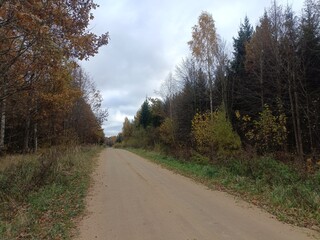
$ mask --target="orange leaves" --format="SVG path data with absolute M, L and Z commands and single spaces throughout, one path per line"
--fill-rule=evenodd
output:
M 76 80 L 72 74 L 76 66 L 75 59 L 86 59 L 96 54 L 101 46 L 108 43 L 108 33 L 98 36 L 87 31 L 88 23 L 94 16 L 89 12 L 97 6 L 92 0 L 52 0 L 48 1 L 38 0 L 8 0 L 0 4 L 0 83 L 0 101 L 9 98 L 8 102 L 13 106 L 20 105 L 16 108 L 8 106 L 8 112 L 12 112 L 11 128 L 21 125 L 21 129 L 27 129 L 26 133 L 32 124 L 45 136 L 56 133 L 58 128 L 61 132 L 65 127 L 66 118 L 70 115 L 74 108 L 76 100 L 84 99 L 84 93 L 76 84 Z M 86 108 L 90 121 L 94 122 L 95 133 L 101 135 L 99 122 L 87 103 Z M 101 121 L 105 119 L 106 114 L 102 110 L 98 113 Z M 28 119 L 29 125 L 25 127 L 19 116 Z M 81 116 L 77 116 L 73 118 L 79 120 Z M 17 135 L 13 130 L 12 134 Z
M 7 9 L 7 4 L 6 3 L 4 4 L 0 7 L 0 17 L 1 19 L 5 19 L 6 14 L 7 10 L 6 7 Z
M 11 19 L 10 24 L 6 25 L 7 30 L 12 30 L 16 37 L 20 35 L 25 37 L 29 43 L 33 42 L 36 44 L 43 44 L 43 39 L 49 40 L 57 45 L 64 53 L 66 57 L 74 57 L 82 59 L 86 59 L 90 56 L 92 56 L 97 53 L 99 47 L 108 43 L 108 34 L 103 34 L 100 37 L 86 31 L 89 21 L 93 17 L 90 11 L 97 6 L 91 1 L 79 1 L 69 0 L 45 1 L 35 0 L 33 1 L 8 1 L 1 7 L 0 16 L 5 21 Z

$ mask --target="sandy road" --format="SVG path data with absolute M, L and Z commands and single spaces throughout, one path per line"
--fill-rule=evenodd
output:
M 94 176 L 95 182 L 88 197 L 88 215 L 80 223 L 80 239 L 87 240 L 95 239 L 112 240 L 226 240 L 302 240 L 313 239 L 314 232 L 281 223 L 268 214 L 223 192 L 213 191 L 182 176 L 175 174 L 129 152 L 115 149 L 106 149 L 101 153 L 98 167 Z

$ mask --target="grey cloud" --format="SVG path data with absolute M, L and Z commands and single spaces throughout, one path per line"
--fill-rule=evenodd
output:
M 104 131 L 107 136 L 114 136 L 118 135 L 119 132 L 121 132 L 118 130 L 122 128 L 122 124 L 118 122 L 113 123 L 115 124 L 109 122 L 108 124 L 103 126 Z

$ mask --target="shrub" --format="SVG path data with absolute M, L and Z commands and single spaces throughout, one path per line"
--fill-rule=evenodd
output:
M 246 137 L 251 141 L 259 152 L 262 153 L 270 152 L 280 150 L 284 148 L 287 138 L 286 120 L 287 119 L 280 106 L 278 108 L 278 114 L 273 113 L 270 108 L 266 103 L 263 110 L 259 115 L 259 119 L 251 121 L 250 117 L 246 115 L 241 118 L 239 111 L 236 114 L 238 118 L 242 120 L 244 124 L 244 128 L 247 129 Z
M 226 112 L 222 109 L 217 111 L 213 113 L 196 114 L 192 122 L 192 131 L 196 144 L 198 150 L 201 154 L 205 154 L 211 158 L 214 156 L 221 158 L 226 158 L 234 156 L 238 153 L 241 148 L 241 144 L 240 137 L 233 130 L 231 124 L 226 117 Z
M 193 150 L 191 157 L 191 159 L 190 160 L 195 163 L 203 165 L 207 165 L 209 162 L 209 158 L 202 155 L 194 151 Z
M 166 118 L 162 124 L 161 123 L 159 131 L 160 135 L 160 139 L 164 144 L 168 146 L 172 146 L 175 144 L 174 133 L 174 124 L 172 119 L 168 118 Z

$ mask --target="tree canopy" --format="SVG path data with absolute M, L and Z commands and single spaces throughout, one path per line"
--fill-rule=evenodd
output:
M 39 1 L 41 0 L 23 1 L 15 0 L 11 1 L 1 1 L 0 12 L 0 112 L 0 150 L 21 151 L 27 152 L 31 149 L 36 150 L 38 145 L 54 144 L 71 139 L 88 142 L 102 141 L 104 135 L 101 126 L 107 115 L 106 111 L 101 108 L 101 95 L 97 90 L 82 87 L 85 82 L 93 85 L 92 81 L 86 75 L 77 64 L 77 60 L 83 60 L 95 55 L 100 47 L 107 44 L 109 39 L 108 33 L 98 36 L 87 30 L 89 21 L 93 19 L 92 10 L 99 6 L 92 0 L 77 0 Z M 85 130 L 80 134 L 80 129 L 70 123 L 80 122 L 81 118 L 85 125 L 90 131 Z M 88 136 L 84 136 L 86 131 Z

